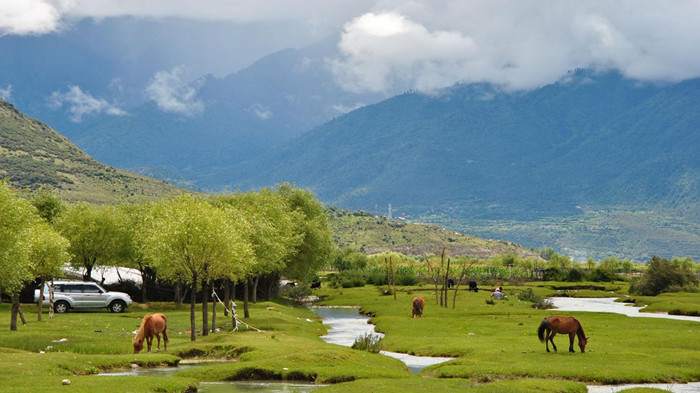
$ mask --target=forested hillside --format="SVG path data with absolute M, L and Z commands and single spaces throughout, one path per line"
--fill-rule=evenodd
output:
M 507 231 L 499 233 L 505 238 L 540 247 L 542 226 L 561 217 L 579 216 L 585 211 L 620 210 L 630 212 L 642 210 L 658 215 L 661 209 L 671 209 L 677 217 L 698 217 L 700 185 L 700 79 L 664 85 L 627 80 L 616 73 L 598 74 L 581 70 L 562 82 L 524 93 L 507 93 L 486 85 L 457 86 L 433 95 L 407 93 L 356 111 L 325 124 L 288 145 L 233 171 L 217 173 L 235 186 L 247 187 L 273 183 L 284 179 L 314 190 L 322 200 L 348 209 L 384 210 L 390 203 L 403 217 L 447 223 L 453 228 L 481 227 L 482 232 L 496 233 L 485 225 L 512 220 L 529 227 L 526 234 L 512 239 Z M 626 228 L 624 241 L 633 242 L 633 254 L 625 257 L 636 257 L 662 251 L 678 255 L 700 255 L 661 231 L 640 237 L 637 223 Z M 558 248 L 602 250 L 599 242 L 583 231 Z M 699 236 L 692 227 L 681 226 L 680 231 L 692 238 Z M 665 212 L 657 217 L 662 227 L 672 221 Z
M 93 159 L 78 148 L 67 139 L 43 123 L 28 117 L 16 109 L 10 104 L 0 99 L 0 177 L 7 178 L 15 187 L 32 190 L 44 185 L 53 187 L 65 201 L 111 202 L 154 198 L 172 193 L 177 193 L 179 189 L 163 181 L 137 175 L 105 165 Z

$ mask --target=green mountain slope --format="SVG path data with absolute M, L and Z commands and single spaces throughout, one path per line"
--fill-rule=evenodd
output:
M 5 101 L 0 99 L 0 177 L 9 179 L 14 186 L 25 189 L 35 189 L 43 185 L 52 186 L 65 201 L 111 202 L 121 200 L 139 200 L 157 197 L 177 192 L 179 189 L 166 182 L 132 174 L 103 164 L 91 158 L 68 140 L 42 122 L 29 118 Z
M 394 220 L 362 211 L 350 212 L 345 210 L 332 208 L 330 212 L 331 217 L 330 221 L 336 243 L 341 247 L 349 247 L 370 254 L 388 251 L 399 252 L 406 255 L 423 255 L 432 253 L 439 254 L 443 248 L 447 249 L 449 255 L 469 256 L 484 259 L 503 254 L 510 254 L 517 255 L 523 258 L 540 258 L 538 253 L 512 242 L 496 240 L 489 240 L 467 235 L 435 225 L 410 223 L 399 220 Z
M 322 200 L 346 209 L 382 210 L 390 203 L 398 214 L 411 219 L 435 222 L 482 236 L 510 239 L 534 248 L 544 246 L 541 227 L 571 217 L 580 217 L 587 211 L 649 212 L 662 227 L 682 216 L 689 223 L 700 215 L 700 79 L 665 85 L 626 80 L 616 73 L 598 74 L 584 71 L 573 74 L 567 80 L 529 92 L 509 94 L 485 85 L 456 86 L 433 96 L 410 92 L 347 114 L 311 131 L 288 145 L 225 174 L 232 185 L 244 188 L 288 181 L 313 189 Z M 603 236 L 598 238 L 584 231 L 573 233 L 563 223 L 554 238 L 546 237 L 547 243 L 556 243 L 559 249 L 581 250 L 591 256 L 631 249 L 622 256 L 636 258 L 655 253 L 700 257 L 698 247 L 687 247 L 698 234 L 694 225 L 682 225 L 683 241 L 666 231 L 649 229 L 642 234 L 644 226 L 630 221 L 616 244 Z M 513 232 L 493 230 L 500 223 L 514 223 L 527 229 L 516 238 L 508 236 Z M 626 220 L 635 214 L 621 214 Z

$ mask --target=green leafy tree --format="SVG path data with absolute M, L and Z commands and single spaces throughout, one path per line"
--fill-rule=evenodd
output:
M 689 265 L 677 260 L 673 261 L 655 256 L 654 255 L 647 269 L 639 279 L 633 280 L 630 286 L 630 292 L 647 296 L 655 296 L 664 292 L 672 292 L 697 290 L 699 280 L 696 274 Z
M 61 274 L 63 266 L 70 260 L 70 256 L 67 250 L 69 246 L 68 240 L 63 237 L 46 223 L 42 222 L 32 227 L 29 231 L 29 261 L 33 277 L 40 277 L 38 309 L 38 315 L 37 319 L 41 322 L 44 291 L 44 285 L 46 281 Z
M 284 197 L 288 202 L 292 211 L 301 213 L 294 227 L 301 238 L 301 242 L 294 253 L 288 258 L 286 267 L 283 273 L 288 277 L 303 280 L 307 280 L 313 277 L 318 270 L 329 263 L 335 249 L 329 224 L 329 217 L 321 202 L 316 199 L 311 191 L 296 188 L 287 183 L 278 185 L 278 193 Z
M 163 277 L 174 279 L 184 279 L 191 286 L 190 303 L 190 321 L 191 341 L 196 340 L 195 306 L 197 286 L 200 281 L 223 277 L 234 278 L 243 277 L 248 268 L 248 262 L 252 257 L 251 245 L 247 242 L 249 225 L 240 212 L 232 208 L 221 209 L 207 201 L 197 197 L 183 194 L 163 200 L 154 208 L 152 218 L 143 230 L 145 255 L 155 266 Z M 206 318 L 203 322 L 203 331 L 206 326 Z
M 363 270 L 367 266 L 368 260 L 367 255 L 351 248 L 344 248 L 335 252 L 335 256 L 332 262 L 332 266 L 339 271 L 352 270 Z
M 64 206 L 62 200 L 54 193 L 52 188 L 47 186 L 45 187 L 41 187 L 33 193 L 32 201 L 31 201 L 38 211 L 40 216 L 50 223 L 53 223 L 54 219 L 64 210 Z
M 35 209 L 27 200 L 23 198 L 8 184 L 0 179 L 0 289 L 12 298 L 12 306 L 10 330 L 17 330 L 17 315 L 22 312 L 19 307 L 19 293 L 25 283 L 33 278 L 29 259 L 31 239 L 30 233 L 33 227 L 37 225 L 40 219 L 37 214 Z
M 124 260 L 124 253 L 127 236 L 127 221 L 124 214 L 114 206 L 105 205 L 95 206 L 83 203 L 68 207 L 55 221 L 55 226 L 64 237 L 68 239 L 70 243 L 69 252 L 71 256 L 71 265 L 75 268 L 84 269 L 84 280 L 90 280 L 93 269 L 97 266 L 115 266 Z
M 254 303 L 257 299 L 257 289 L 260 277 L 264 275 L 277 275 L 286 268 L 288 259 L 294 254 L 301 241 L 301 234 L 295 230 L 295 225 L 300 221 L 301 213 L 291 209 L 288 201 L 279 194 L 267 188 L 257 192 L 239 193 L 221 196 L 215 200 L 215 204 L 221 206 L 232 206 L 243 212 L 249 222 L 254 223 L 248 233 L 253 252 L 253 256 L 248 273 L 249 282 L 252 286 L 252 296 Z M 269 299 L 271 287 L 267 291 Z M 247 311 L 247 303 L 244 307 Z

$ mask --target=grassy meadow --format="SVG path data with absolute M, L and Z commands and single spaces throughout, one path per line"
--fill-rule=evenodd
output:
M 557 335 L 555 340 L 560 352 L 547 353 L 535 334 L 542 318 L 559 313 L 554 310 L 536 310 L 529 302 L 518 300 L 518 293 L 530 288 L 539 295 L 600 296 L 626 295 L 626 283 L 610 284 L 597 288 L 549 282 L 537 282 L 516 286 L 502 285 L 510 300 L 489 302 L 489 291 L 471 292 L 460 290 L 453 310 L 451 292 L 447 308 L 437 306 L 432 286 L 399 287 L 396 300 L 374 286 L 348 289 L 324 287 L 314 292 L 325 306 L 358 306 L 386 336 L 383 340 L 384 349 L 412 354 L 457 357 L 453 361 L 429 367 L 415 375 L 400 361 L 385 356 L 325 343 L 319 338 L 328 330 L 308 308 L 283 301 L 252 304 L 251 316 L 243 321 L 258 330 L 243 326 L 231 333 L 231 317 L 224 317 L 220 307 L 217 311 L 217 333 L 197 337 L 195 343 L 189 340 L 189 307 L 162 303 L 132 306 L 124 314 L 112 314 L 102 310 L 56 314 L 52 320 L 45 311 L 41 323 L 37 319 L 34 305 L 22 305 L 28 324 L 19 326 L 17 331 L 9 331 L 10 307 L 6 304 L 0 305 L 0 384 L 9 392 L 47 392 L 62 389 L 78 392 L 145 392 L 149 391 L 172 392 L 195 391 L 200 382 L 260 379 L 276 379 L 310 381 L 331 385 L 318 388 L 317 392 L 403 392 L 408 391 L 525 392 L 586 392 L 585 384 L 598 384 L 700 381 L 700 323 L 652 318 L 633 318 L 607 313 L 564 313 L 578 318 L 590 338 L 586 353 L 568 353 L 568 337 Z M 168 317 L 170 342 L 167 351 L 133 354 L 130 340 L 146 312 L 164 312 Z M 681 293 L 633 299 L 666 311 L 678 307 L 689 313 L 700 311 L 700 294 Z M 142 367 L 172 366 L 180 363 L 202 363 L 167 377 L 97 376 L 99 372 Z M 411 319 L 411 298 L 423 295 L 427 301 L 423 319 Z M 60 385 L 63 379 L 71 379 L 70 387 Z

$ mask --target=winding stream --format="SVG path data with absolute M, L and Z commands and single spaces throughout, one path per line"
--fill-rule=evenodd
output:
M 366 334 L 370 334 L 375 335 L 381 338 L 383 334 L 374 332 L 374 325 L 368 323 L 370 318 L 363 315 L 359 314 L 359 308 L 355 307 L 313 307 L 312 310 L 323 319 L 323 324 L 331 328 L 326 336 L 321 337 L 324 341 L 328 343 L 351 347 L 354 343 L 355 339 Z M 385 351 L 380 351 L 381 354 L 395 358 L 403 362 L 415 373 L 428 366 L 445 362 L 454 359 L 449 357 L 437 357 L 415 356 L 407 354 Z
M 374 325 L 368 323 L 369 317 L 359 314 L 359 307 L 313 307 L 312 310 L 323 319 L 323 323 L 331 328 L 328 335 L 321 337 L 325 342 L 351 347 L 356 338 L 366 334 L 383 335 L 374 331 Z M 593 312 L 606 312 L 622 314 L 632 317 L 662 318 L 700 322 L 700 317 L 669 315 L 665 313 L 641 313 L 642 308 L 623 303 L 615 302 L 615 298 L 582 298 L 556 297 L 550 299 L 558 311 Z M 206 382 L 201 384 L 200 392 L 206 393 L 241 392 L 272 393 L 308 393 L 323 385 L 273 381 L 238 381 L 234 382 Z M 623 385 L 587 385 L 588 393 L 614 393 L 634 387 L 658 388 L 673 393 L 700 393 L 700 381 L 686 384 L 645 384 Z M 415 373 L 428 366 L 448 361 L 454 359 L 443 357 L 424 357 L 385 351 L 381 351 L 384 355 L 393 357 L 402 361 Z M 183 365 L 178 367 L 164 368 L 142 368 L 116 373 L 106 373 L 100 375 L 113 375 L 132 376 L 136 375 L 165 376 L 195 365 Z

